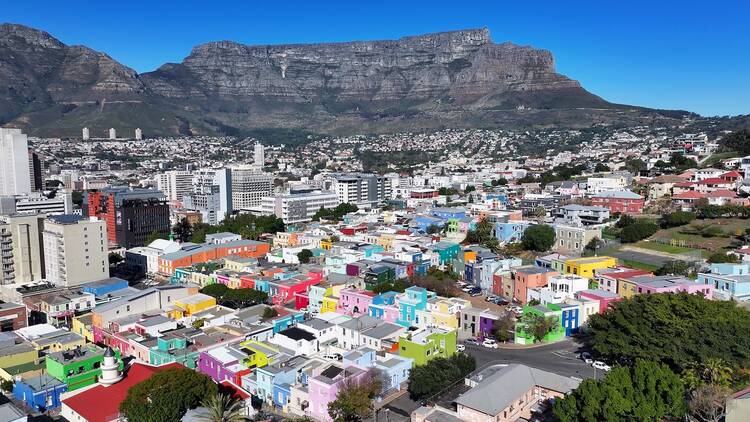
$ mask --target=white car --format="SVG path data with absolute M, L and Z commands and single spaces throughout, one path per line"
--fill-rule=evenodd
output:
M 510 306 L 506 309 L 509 311 L 516 313 L 522 313 L 524 309 L 519 306 Z
M 482 342 L 482 346 L 486 348 L 497 349 L 498 347 L 497 343 L 495 340 L 491 339 L 486 339 Z
M 592 367 L 602 370 L 606 372 L 610 371 L 612 367 L 603 362 L 599 361 L 595 361 L 592 363 Z
M 456 346 L 456 350 L 460 352 L 466 351 L 465 350 L 465 345 L 461 344 L 457 344 Z

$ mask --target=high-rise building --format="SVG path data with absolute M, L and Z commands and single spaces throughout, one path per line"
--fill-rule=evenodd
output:
M 135 131 L 135 139 L 138 140 L 142 140 L 142 130 L 140 128 L 136 128 Z
M 260 207 L 263 198 L 271 195 L 273 188 L 273 184 L 274 180 L 273 176 L 262 172 L 257 167 L 249 166 L 244 166 L 231 169 L 231 181 L 232 209 L 236 210 L 251 209 Z
M 193 173 L 192 186 L 192 192 L 183 196 L 183 207 L 188 210 L 192 210 L 200 212 L 204 223 L 215 225 L 222 221 L 232 213 L 231 171 L 224 168 L 221 169 L 206 169 L 198 170 Z
M 102 280 L 109 277 L 108 248 L 108 239 L 105 221 L 95 219 L 88 219 L 75 215 L 49 216 L 44 222 L 43 241 L 45 271 L 46 279 L 54 284 L 65 287 L 73 287 L 86 283 Z
M 46 215 L 41 213 L 24 215 L 20 214 L 0 216 L 0 252 L 2 256 L 3 275 L 0 284 L 25 283 L 45 279 L 44 253 L 42 247 L 43 243 L 42 236 Z
M 157 175 L 157 188 L 163 192 L 169 201 L 182 201 L 184 195 L 189 193 L 192 191 L 193 181 L 193 173 L 188 171 L 168 171 Z
M 330 209 L 336 207 L 339 203 L 338 195 L 334 192 L 314 191 L 307 192 L 298 192 L 266 197 L 262 201 L 261 210 L 264 215 L 274 215 L 282 220 L 287 224 L 306 222 L 311 221 L 316 212 L 322 207 Z
M 31 190 L 36 191 L 44 190 L 43 169 L 44 160 L 42 155 L 31 149 L 28 149 L 28 160 L 29 164 L 30 180 Z
M 256 142 L 254 146 L 254 165 L 261 168 L 263 167 L 265 162 L 264 149 L 263 145 L 259 142 Z
M 341 203 L 346 203 L 355 204 L 361 208 L 373 208 L 378 206 L 392 197 L 393 184 L 392 178 L 366 173 L 347 173 L 343 174 L 332 174 L 332 179 L 326 182 L 325 187 L 337 193 Z
M 109 131 L 109 139 L 111 140 L 115 140 L 116 138 L 116 130 L 114 128 L 110 128 Z
M 73 213 L 72 193 L 63 191 L 56 191 L 56 192 L 45 194 L 41 192 L 33 192 L 24 195 L 0 196 L 0 215 L 9 215 L 19 213 L 33 213 L 40 212 L 48 214 L 69 214 Z
M 118 245 L 127 249 L 137 246 L 143 246 L 147 238 L 154 232 L 166 237 L 170 231 L 169 206 L 164 195 L 161 191 L 150 189 L 119 187 L 111 187 L 102 190 L 90 191 L 85 195 L 83 204 L 84 214 L 89 217 L 97 217 L 106 222 L 107 233 L 110 243 Z
M 85 140 L 89 140 L 90 136 L 89 129 L 86 127 L 85 126 L 82 130 L 82 139 Z
M 0 195 L 19 195 L 31 193 L 31 177 L 29 171 L 28 142 L 26 134 L 22 133 L 20 129 L 8 128 L 0 128 Z

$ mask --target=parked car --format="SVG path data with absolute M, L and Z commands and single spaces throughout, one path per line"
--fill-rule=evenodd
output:
M 509 302 L 505 299 L 501 297 L 496 297 L 492 302 L 492 303 L 502 306 L 508 304 Z
M 523 308 L 519 306 L 515 305 L 507 307 L 507 310 L 516 313 L 521 313 L 523 312 Z
M 476 286 L 466 285 L 468 286 L 464 286 L 461 290 L 468 293 L 470 291 L 476 288 L 474 287 Z
M 495 303 L 496 300 L 499 299 L 499 296 L 492 294 L 490 294 L 484 299 L 489 302 Z
M 482 346 L 486 348 L 497 349 L 498 347 L 497 342 L 493 339 L 486 339 L 482 342 Z
M 482 294 L 482 290 L 480 289 L 476 290 L 473 290 L 469 291 L 469 294 L 471 297 L 475 297 L 483 295 Z
M 323 358 L 329 360 L 335 360 L 339 361 L 343 359 L 343 357 L 341 354 L 337 353 L 330 353 L 332 354 L 327 354 L 323 355 Z
M 592 364 L 593 363 L 593 359 L 591 354 L 588 352 L 582 352 L 580 355 L 580 359 L 584 361 L 584 362 L 588 364 Z
M 456 350 L 460 352 L 466 351 L 465 350 L 465 345 L 461 344 L 457 344 L 456 346 Z
M 611 366 L 610 366 L 603 362 L 599 361 L 594 361 L 592 364 L 593 367 L 597 369 L 603 370 L 603 371 L 607 372 L 611 370 Z
M 479 345 L 479 341 L 473 338 L 469 338 L 464 341 L 465 344 L 478 345 Z

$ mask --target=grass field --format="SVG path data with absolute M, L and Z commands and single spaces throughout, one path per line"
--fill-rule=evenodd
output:
M 654 242 L 642 241 L 633 245 L 640 248 L 673 254 L 683 254 L 698 251 L 701 249 L 696 249 L 685 247 Z
M 746 229 L 750 228 L 750 219 L 727 218 L 717 219 L 697 220 L 689 225 L 661 230 L 656 233 L 652 238 L 669 239 L 683 242 L 684 243 L 675 247 L 692 250 L 691 246 L 700 246 L 703 251 L 703 255 L 709 254 L 715 251 L 728 249 L 732 243 L 735 235 L 743 233 Z M 720 228 L 726 235 L 722 237 L 704 237 L 698 234 L 682 233 L 691 226 L 704 225 L 709 225 Z M 653 249 L 661 246 L 656 246 L 650 249 L 657 250 L 661 249 Z M 643 243 L 650 243 L 655 244 L 655 242 L 640 242 Z M 678 253 L 686 253 L 684 252 L 675 252 Z M 647 248 L 649 246 L 641 246 Z
M 719 163 L 723 160 L 740 156 L 738 152 L 731 151 L 729 152 L 725 152 L 714 154 L 709 157 L 701 163 L 701 167 L 705 168 L 714 166 Z
M 623 265 L 631 268 L 654 272 L 660 268 L 657 266 L 644 263 L 625 259 L 618 259 L 619 263 Z

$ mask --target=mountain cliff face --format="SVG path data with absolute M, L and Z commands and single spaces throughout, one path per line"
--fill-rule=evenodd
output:
M 652 111 L 610 104 L 583 89 L 578 82 L 556 73 L 551 52 L 507 43 L 493 44 L 487 29 L 447 32 L 383 41 L 261 46 L 248 46 L 226 41 L 198 45 L 182 63 L 162 65 L 158 70 L 140 75 L 103 54 L 81 46 L 66 46 L 46 33 L 17 25 L 0 25 L 0 122 L 26 126 L 30 133 L 61 136 L 78 134 L 81 127 L 142 127 L 149 134 L 202 133 L 235 133 L 256 128 L 292 128 L 324 133 L 380 132 L 451 127 L 533 126 L 553 124 L 574 126 L 655 117 Z

